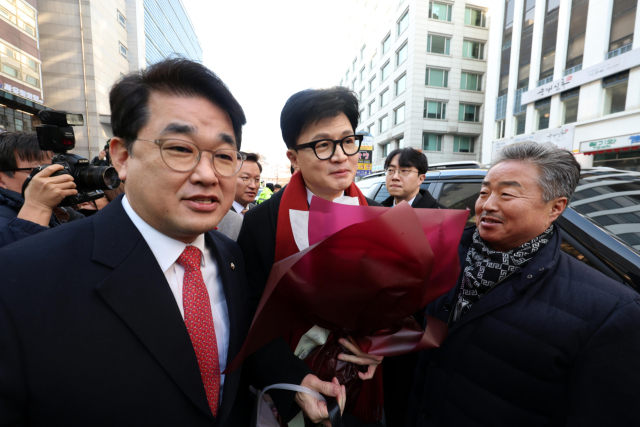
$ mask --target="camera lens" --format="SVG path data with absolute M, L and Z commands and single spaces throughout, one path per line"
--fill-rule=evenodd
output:
M 121 182 L 115 168 L 108 166 L 96 167 L 91 166 L 82 168 L 78 171 L 75 177 L 76 183 L 79 187 L 103 190 L 112 190 L 118 188 Z

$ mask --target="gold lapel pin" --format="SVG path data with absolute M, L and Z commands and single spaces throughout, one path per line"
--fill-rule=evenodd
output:
M 231 263 L 231 268 L 232 270 L 236 268 L 235 267 L 234 263 Z

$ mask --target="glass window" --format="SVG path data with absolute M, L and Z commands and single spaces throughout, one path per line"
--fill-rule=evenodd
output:
M 39 80 L 31 76 L 27 75 L 25 77 L 26 82 L 34 86 L 39 86 Z
M 405 116 L 405 107 L 406 106 L 402 105 L 394 111 L 394 124 L 399 124 L 404 122 Z
M 381 69 L 381 81 L 384 81 L 389 76 L 391 68 L 390 67 L 390 62 L 387 62 Z
M 463 57 L 466 58 L 479 59 L 483 59 L 484 45 L 483 43 L 467 41 L 463 41 Z
M 515 116 L 515 126 L 516 130 L 515 135 L 519 135 L 524 134 L 525 130 L 526 118 L 526 114 L 522 114 Z
M 388 156 L 389 152 L 389 148 L 390 144 L 389 143 L 382 145 L 382 157 L 385 158 Z
M 423 150 L 428 151 L 441 151 L 442 145 L 442 135 L 423 133 Z M 479 193 L 479 188 L 478 191 Z
M 6 64 L 2 64 L 2 71 L 7 74 L 13 77 L 18 78 L 19 78 L 19 76 L 20 72 L 14 68 Z
M 388 35 L 384 40 L 382 43 L 382 52 L 384 56 L 389 49 L 391 44 L 390 35 Z
M 355 71 L 356 66 L 357 58 L 353 60 L 352 65 L 352 70 Z
M 117 16 L 118 22 L 119 22 L 121 26 L 126 28 L 126 19 L 122 13 L 118 10 L 117 12 Z
M 359 116 L 358 125 L 362 124 L 362 120 L 364 119 L 364 115 L 365 111 L 366 110 L 363 109 L 359 110 Z
M 529 86 L 530 67 L 532 51 L 532 41 L 535 10 L 535 0 L 525 0 L 525 11 L 523 15 L 523 20 L 520 47 L 519 67 L 517 80 L 518 82 L 517 89 Z
M 38 63 L 32 59 L 27 57 L 26 56 L 27 64 L 32 70 L 38 71 Z M 24 56 L 23 57 L 24 59 Z
M 469 8 L 465 8 L 465 24 L 468 25 L 482 27 L 486 27 L 486 13 L 483 11 Z
M 355 90 L 356 80 L 356 78 L 354 78 L 351 83 L 351 90 Z
M 373 68 L 377 62 L 378 58 L 378 56 L 377 51 L 376 51 L 373 56 L 370 62 L 370 69 L 374 69 Z
M 575 96 L 567 99 L 562 102 L 563 106 L 563 115 L 562 124 L 568 124 L 577 122 L 579 100 L 579 96 Z
M 376 77 L 373 77 L 369 82 L 369 93 L 373 93 L 374 90 L 376 86 Z
M 382 184 L 382 185 L 377 194 L 376 195 L 374 200 L 380 203 L 387 199 L 390 195 L 387 190 L 385 184 Z M 387 156 L 383 155 L 383 158 Z M 384 152 L 384 147 L 383 149 L 383 154 Z
M 625 111 L 626 98 L 627 92 L 627 82 L 625 82 L 608 87 L 605 90 L 605 98 L 604 115 L 613 114 L 620 112 Z
M 550 109 L 550 105 L 546 105 L 544 106 L 536 109 L 538 118 L 537 125 L 537 130 L 541 130 L 548 129 L 549 127 Z
M 408 12 L 406 12 L 399 21 L 397 25 L 398 35 L 402 34 L 406 29 L 408 26 L 408 21 L 409 17 L 408 16 Z
M 443 36 L 429 35 L 428 40 L 427 51 L 431 53 L 441 54 L 446 55 L 450 55 L 450 38 L 445 37 Z
M 8 47 L 5 47 L 5 54 L 11 58 L 18 60 L 18 55 L 15 51 Z
M 481 91 L 481 82 L 482 76 L 477 74 L 463 72 L 461 75 L 461 82 L 460 89 L 466 90 L 477 91 Z
M 124 57 L 126 58 L 127 56 L 127 49 L 123 44 L 119 42 L 119 46 L 120 54 Z
M 364 96 L 365 88 L 362 88 L 359 93 L 359 100 L 361 103 L 364 99 Z
M 367 128 L 367 132 L 373 136 L 374 136 L 375 127 L 374 124 L 370 124 Z
M 454 147 L 453 151 L 457 153 L 474 153 L 474 138 L 467 136 L 459 136 L 455 135 L 454 138 Z
M 396 54 L 396 66 L 397 66 L 403 63 L 407 58 L 408 50 L 408 46 L 406 43 Z
M 398 148 L 404 148 L 404 137 L 402 136 L 400 136 L 397 141 Z
M 362 60 L 364 56 L 364 53 L 366 45 L 364 45 L 361 47 L 360 54 L 360 60 Z
M 425 100 L 424 103 L 423 118 L 432 119 L 437 119 L 442 120 L 446 119 L 446 102 L 432 101 Z
M 506 120 L 501 120 L 496 122 L 496 138 L 497 140 L 505 138 L 505 134 Z
M 366 75 L 365 72 L 365 67 L 363 67 L 360 71 L 360 81 L 364 81 Z
M 36 36 L 36 32 L 34 27 L 24 22 L 23 23 L 23 28 L 26 32 L 35 37 Z
M 555 55 L 558 27 L 558 18 L 559 4 L 558 0 L 546 0 L 546 14 L 544 20 L 543 34 L 541 54 L 540 70 L 538 79 L 543 80 L 553 76 L 554 72 Z
M 633 41 L 635 20 L 637 5 L 637 0 L 614 0 L 611 23 L 610 41 L 609 52 L 632 43 Z
M 567 48 L 567 57 L 565 69 L 569 69 L 581 64 L 582 64 L 583 60 L 585 37 L 589 5 L 589 0 L 573 0 L 571 7 L 571 11 L 569 33 L 569 38 Z
M 388 89 L 381 93 L 380 98 L 380 103 L 381 107 L 383 107 L 388 104 L 389 100 L 389 91 Z
M 479 122 L 479 116 L 480 106 L 475 105 L 459 104 L 459 114 L 458 121 L 475 122 Z
M 447 4 L 439 3 L 433 1 L 429 3 L 429 17 L 433 19 L 451 22 L 452 18 L 452 6 Z
M 448 70 L 428 69 L 426 71 L 426 79 L 425 84 L 428 86 L 440 87 L 444 87 L 444 88 L 448 87 Z
M 406 87 L 406 75 L 403 75 L 401 78 L 396 81 L 395 86 L 395 96 L 399 95 L 405 91 Z
M 385 116 L 379 120 L 379 132 L 381 133 L 387 131 L 388 127 L 388 116 Z
M 467 221 L 467 225 L 475 225 L 475 204 L 480 192 L 481 183 L 477 182 L 466 182 L 462 183 L 445 183 L 438 202 L 448 208 L 451 209 L 469 210 L 469 217 Z
M 505 6 L 504 25 L 503 29 L 502 48 L 500 63 L 500 75 L 498 96 L 503 96 L 507 94 L 508 90 L 509 71 L 510 65 L 513 28 L 514 6 L 515 0 L 507 0 Z
M 373 100 L 372 102 L 368 104 L 368 115 L 369 117 L 373 115 L 375 111 L 375 103 Z

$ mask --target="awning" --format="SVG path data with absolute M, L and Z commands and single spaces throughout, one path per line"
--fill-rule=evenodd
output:
M 605 153 L 620 152 L 636 150 L 640 149 L 640 146 L 635 146 L 631 147 L 613 149 L 590 152 L 582 153 L 580 154 L 589 155 L 603 154 Z

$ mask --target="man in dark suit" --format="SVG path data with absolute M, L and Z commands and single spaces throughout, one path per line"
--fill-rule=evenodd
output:
M 251 321 L 243 257 L 235 243 L 212 230 L 230 208 L 243 155 L 238 153 L 245 116 L 241 107 L 218 77 L 199 63 L 173 58 L 121 79 L 109 92 L 114 136 L 110 146 L 112 160 L 126 186 L 127 193 L 90 218 L 21 241 L 0 252 L 0 425 L 62 425 L 247 426 L 251 412 L 248 383 L 261 387 L 278 382 L 301 384 L 338 397 L 340 386 L 318 380 L 303 363 L 292 357 L 284 341 L 274 341 L 251 356 L 242 369 L 226 374 L 224 369 L 241 348 Z M 300 405 L 313 421 L 327 419 L 326 408 L 315 399 L 290 393 L 271 394 L 282 417 L 291 419 Z
M 413 208 L 423 208 L 440 209 L 445 207 L 439 204 L 431 195 L 428 191 L 420 188 L 428 168 L 428 161 L 425 154 L 410 147 L 400 149 L 393 150 L 387 157 L 384 166 L 386 173 L 386 187 L 390 196 L 382 202 L 383 206 L 391 207 L 402 201 L 408 202 Z
M 262 172 L 262 165 L 260 164 L 258 155 L 254 153 L 242 153 L 246 156 L 240 171 L 237 176 L 237 182 L 235 198 L 231 207 L 231 210 L 243 216 L 250 209 L 256 206 L 255 202 L 260 184 L 260 176 Z
M 296 171 L 286 187 L 246 213 L 238 240 L 249 269 L 247 273 L 251 295 L 251 304 L 253 311 L 257 308 L 273 264 L 297 252 L 302 249 L 296 240 L 290 218 L 290 210 L 308 212 L 313 196 L 339 203 L 365 205 L 379 205 L 364 196 L 353 182 L 357 169 L 359 148 L 362 141 L 362 135 L 354 135 L 358 120 L 358 101 L 354 93 L 345 88 L 338 87 L 329 89 L 301 91 L 290 97 L 281 114 L 281 125 L 282 135 L 287 148 L 287 155 Z M 356 346 L 347 340 L 340 340 L 354 355 L 341 354 L 342 360 L 369 367 L 367 372 L 360 374 L 362 379 L 372 379 L 382 358 L 365 354 Z M 374 391 L 365 395 L 374 399 L 361 404 L 368 412 L 367 416 L 382 415 L 382 408 L 374 407 L 382 401 L 381 388 L 374 385 Z M 290 346 L 295 349 L 304 331 L 297 331 L 290 340 Z M 376 381 L 364 381 L 371 384 L 381 384 Z

